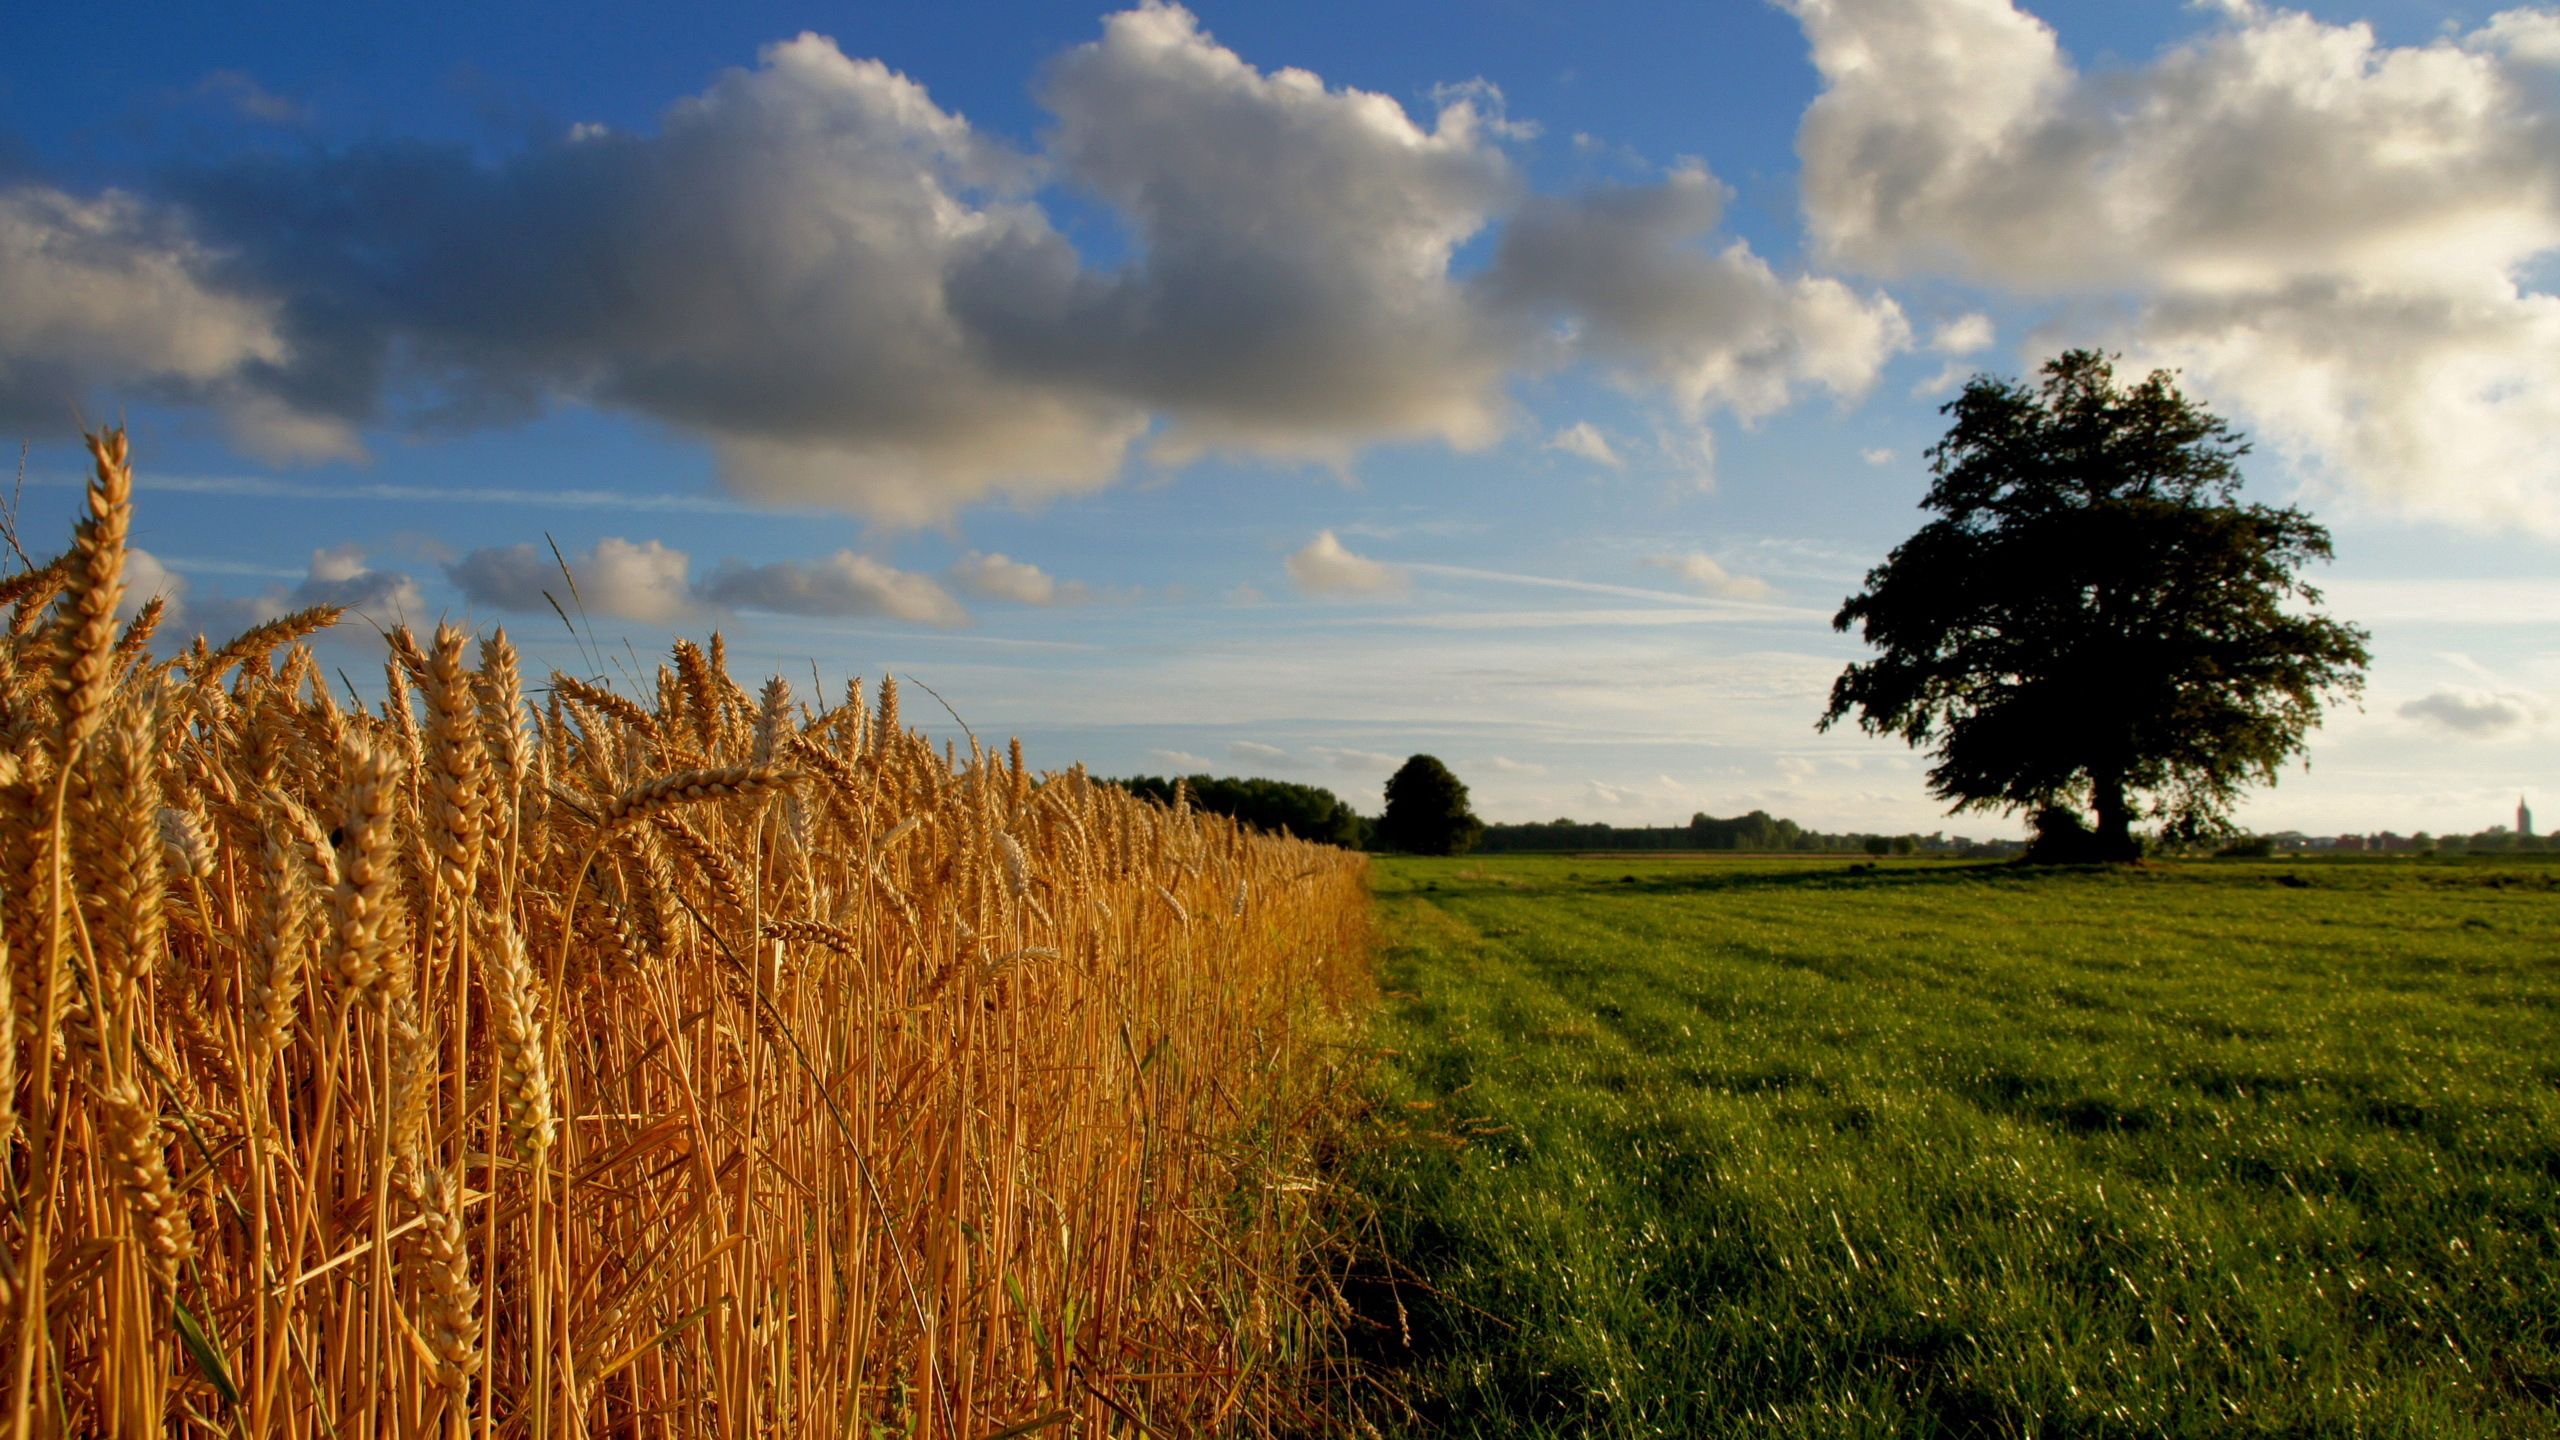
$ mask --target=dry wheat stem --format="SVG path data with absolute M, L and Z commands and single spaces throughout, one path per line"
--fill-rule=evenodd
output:
M 1074 769 L 1037 777 L 1017 744 L 951 753 L 902 728 L 897 680 L 813 709 L 780 683 L 741 689 L 718 637 L 642 674 L 639 700 L 561 676 L 536 714 L 506 638 L 391 631 L 375 709 L 336 694 L 311 638 L 336 615 L 309 611 L 220 644 L 115 625 L 132 478 L 122 437 L 103 436 L 74 545 L 60 561 L 0 581 L 17 614 L 0 645 L 0 1180 L 8 1255 L 8 1432 L 315 1437 L 328 1434 L 982 1436 L 1058 1416 L 1057 1433 L 1271 1433 L 1301 1427 L 1320 1399 L 1326 1303 L 1304 1261 L 1316 1221 L 1290 1186 L 1341 1086 L 1327 1045 L 1364 994 L 1365 883 L 1358 858 L 1147 805 Z M 240 1399 L 230 1402 L 170 1325 L 181 1300 Z

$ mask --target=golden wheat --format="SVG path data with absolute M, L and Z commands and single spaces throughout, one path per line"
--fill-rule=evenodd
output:
M 148 616 L 118 635 L 132 474 L 123 436 L 107 432 L 71 551 L 0 584 L 16 613 L 0 648 L 0 1098 L 4 1434 L 627 1436 L 1185 1434 L 1270 1431 L 1299 1424 L 1325 1319 L 1303 1263 L 1312 1228 L 1307 1121 L 1339 1096 L 1328 1039 L 1364 985 L 1365 882 L 1358 858 L 1140 802 L 1075 770 L 1034 775 L 1019 749 L 942 751 L 902 728 L 895 680 L 813 713 L 777 680 L 752 697 L 730 677 L 725 645 L 680 643 L 637 698 L 564 674 L 534 714 L 506 637 L 392 632 L 379 710 L 342 706 L 309 642 L 337 613 L 313 610 L 154 661 Z

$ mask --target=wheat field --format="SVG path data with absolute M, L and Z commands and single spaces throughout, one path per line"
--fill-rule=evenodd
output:
M 0 984 L 8 987 L 0 1072 L 5 1398 L 10 1435 L 1191 1435 L 1295 1424 L 1333 1316 L 1305 1262 L 1317 1211 L 1310 1157 L 1367 975 L 1365 863 L 1345 852 L 1270 836 L 982 748 L 938 751 L 901 723 L 895 682 L 806 702 L 777 679 L 752 696 L 729 677 L 717 637 L 625 689 L 565 674 L 528 687 L 505 635 L 392 631 L 379 702 L 337 696 L 307 640 L 341 617 L 319 609 L 154 659 L 155 602 L 119 620 L 133 477 L 124 435 L 106 431 L 72 549 L 0 582 Z

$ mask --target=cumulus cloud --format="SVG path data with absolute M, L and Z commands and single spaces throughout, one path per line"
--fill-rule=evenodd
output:
M 1078 582 L 1060 582 L 1036 565 L 1011 559 L 1002 553 L 985 553 L 972 550 L 950 566 L 949 575 L 953 583 L 964 592 L 984 599 L 1038 606 L 1075 602 L 1088 598 L 1087 588 Z
M 163 400 L 210 405 L 227 421 L 236 440 L 263 456 L 345 454 L 354 444 L 342 426 L 296 420 L 244 377 L 286 358 L 290 349 L 277 306 L 224 284 L 218 257 L 162 211 L 133 195 L 111 190 L 86 200 L 39 184 L 0 190 L 0 425 L 59 428 L 94 390 L 111 385 Z
M 1588 421 L 1579 421 L 1556 432 L 1547 442 L 1545 448 L 1571 455 L 1612 470 L 1623 470 L 1624 462 L 1604 432 Z
M 349 613 L 340 626 L 340 634 L 424 623 L 432 614 L 415 579 L 404 573 L 373 568 L 360 545 L 349 543 L 313 551 L 304 576 L 292 586 L 274 585 L 252 596 L 208 596 L 190 606 L 199 626 L 218 640 L 279 616 L 324 604 L 343 606 Z
M 2523 727 L 2539 719 L 2546 707 L 2534 697 L 2511 693 L 2494 693 L 2465 686 L 2434 692 L 2399 706 L 2400 715 L 2469 737 L 2490 737 Z
M 1499 755 L 1489 757 L 1487 764 L 1496 773 L 1536 776 L 1546 774 L 1547 766 L 1538 763 L 1522 761 Z
M 1825 86 L 1799 131 L 1805 211 L 1823 255 L 1883 276 L 1944 274 L 2014 291 L 2132 305 L 2110 340 L 2144 362 L 2178 366 L 2207 398 L 2235 409 L 2316 485 L 2411 514 L 2560 533 L 2560 396 L 2546 381 L 2560 364 L 2560 301 L 2530 281 L 2560 244 L 2560 92 L 2549 72 L 2560 11 L 2530 6 L 2424 45 L 2384 46 L 2367 24 L 2328 24 L 2300 12 L 2258 5 L 2224 6 L 2221 20 L 2142 67 L 2093 77 L 2075 68 L 2050 27 L 2007 0 L 1786 0 L 1804 27 Z
M 165 601 L 161 627 L 171 631 L 185 616 L 186 580 L 151 553 L 139 547 L 128 546 L 122 575 L 125 588 L 117 613 L 118 620 L 131 621 L 155 596 Z
M 362 547 L 351 543 L 314 551 L 306 578 L 290 592 L 291 609 L 323 604 L 339 605 L 357 616 L 384 626 L 415 622 L 427 614 L 422 594 L 414 579 L 406 574 L 376 569 L 369 565 Z
M 969 616 L 954 597 L 931 577 L 897 569 L 848 549 L 816 561 L 785 561 L 756 565 L 733 559 L 723 561 L 700 588 L 700 597 L 713 605 L 828 618 L 887 618 L 948 627 L 966 624 Z
M 2468 47 L 2497 53 L 2520 64 L 2560 70 L 2560 13 L 2547 9 L 2513 9 L 2496 14 L 2485 25 L 2464 40 Z
M 1326 530 L 1288 557 L 1284 565 L 1289 578 L 1303 593 L 1319 596 L 1370 597 L 1402 595 L 1411 587 L 1404 572 L 1346 549 L 1332 530 Z
M 556 600 L 564 611 L 581 604 L 592 615 L 654 623 L 675 619 L 690 609 L 687 554 L 654 540 L 635 542 L 609 536 L 586 552 L 565 557 L 575 590 L 574 599 L 551 550 L 527 544 L 477 549 L 446 566 L 447 577 L 473 602 L 516 611 L 548 611 Z
M 1909 323 L 1890 296 L 1861 293 L 1827 276 L 1781 276 L 1739 239 L 1713 249 L 1706 244 L 1720 222 L 1727 191 L 1700 167 L 1679 167 L 1659 184 L 1604 187 L 1573 196 L 1532 198 L 1509 222 L 1484 283 L 1501 305 L 1571 330 L 1566 348 L 1635 384 L 1659 387 L 1692 419 L 1721 408 L 1748 419 L 1773 412 L 1810 384 L 1849 399 L 1865 393 L 1886 358 L 1909 345 Z
M 1204 774 L 1215 770 L 1215 763 L 1207 757 L 1183 750 L 1167 748 L 1155 748 L 1148 752 L 1150 757 L 1177 773 L 1188 774 Z
M 1481 82 L 1443 88 L 1426 112 L 1295 69 L 1262 69 L 1221 44 L 1184 8 L 1146 0 L 1046 67 L 1044 149 L 1027 155 L 983 134 L 909 77 L 812 33 L 780 42 L 667 108 L 653 129 L 577 128 L 508 154 L 405 139 L 246 155 L 180 170 L 155 196 L 0 188 L 0 417 L 58 417 L 67 401 L 111 389 L 212 406 L 264 456 L 351 456 L 371 428 L 470 428 L 570 402 L 639 414 L 707 441 L 730 490 L 752 501 L 842 507 L 894 525 L 931 525 L 974 503 L 1043 501 L 1108 485 L 1141 442 L 1168 464 L 1214 450 L 1337 464 L 1381 440 L 1490 445 L 1513 423 L 1512 377 L 1582 359 L 1675 404 L 1689 424 L 1763 414 L 1807 387 L 1855 395 L 1909 332 L 1893 302 L 1818 276 L 1781 274 L 1742 245 L 1715 239 L 1722 188 L 1694 167 L 1656 183 L 1536 200 L 1503 147 L 1529 133 Z M 1131 232 L 1130 258 L 1095 264 L 1052 222 L 1042 189 L 1055 184 L 1099 199 Z M 1460 248 L 1497 227 L 1504 235 L 1489 271 L 1458 273 Z
M 1928 349 L 1939 353 L 1959 356 L 1972 354 L 1991 347 L 1996 337 L 1996 330 L 1989 316 L 1975 312 L 1945 320 L 1933 330 L 1928 341 Z
M 1702 553 L 1691 552 L 1679 554 L 1664 554 L 1648 557 L 1645 562 L 1649 566 L 1673 571 L 1682 585 L 1696 592 L 1727 599 L 1748 600 L 1763 598 L 1773 593 L 1773 587 L 1765 580 L 1755 576 L 1734 573 L 1713 558 Z
M 1860 450 L 1860 459 L 1867 465 L 1880 467 L 1891 464 L 1896 458 L 1896 452 L 1888 447 L 1871 447 Z
M 1228 751 L 1231 758 L 1241 763 L 1252 764 L 1283 764 L 1290 760 L 1289 752 L 1280 747 L 1261 742 L 1241 740 L 1229 744 Z
M 1472 305 L 1448 271 L 1454 249 L 1488 222 L 1516 185 L 1479 91 L 1450 94 L 1426 127 L 1386 95 L 1329 87 L 1306 70 L 1261 71 L 1209 37 L 1186 9 L 1152 2 L 1107 18 L 1101 40 L 1073 49 L 1053 63 L 1043 98 L 1055 116 L 1049 156 L 1131 222 L 1146 259 L 1116 274 L 1081 270 L 1065 255 L 1004 251 L 1000 274 L 982 266 L 958 301 L 1004 351 L 1064 385 L 1101 383 L 1172 418 L 1163 453 L 1174 460 L 1210 447 L 1333 460 L 1371 438 L 1436 438 L 1467 449 L 1495 439 L 1505 420 L 1498 384 L 1511 358 L 1498 322 Z

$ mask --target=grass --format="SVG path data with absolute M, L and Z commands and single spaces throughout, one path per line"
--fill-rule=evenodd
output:
M 1353 1288 L 1368 1357 L 1415 1435 L 2530 1436 L 2560 1427 L 2560 865 L 2435 862 L 2196 863 L 2109 874 L 1915 862 L 1509 857 L 1381 864 L 1383 1131 L 1344 1163 L 1398 1269 L 1364 1269 Z

